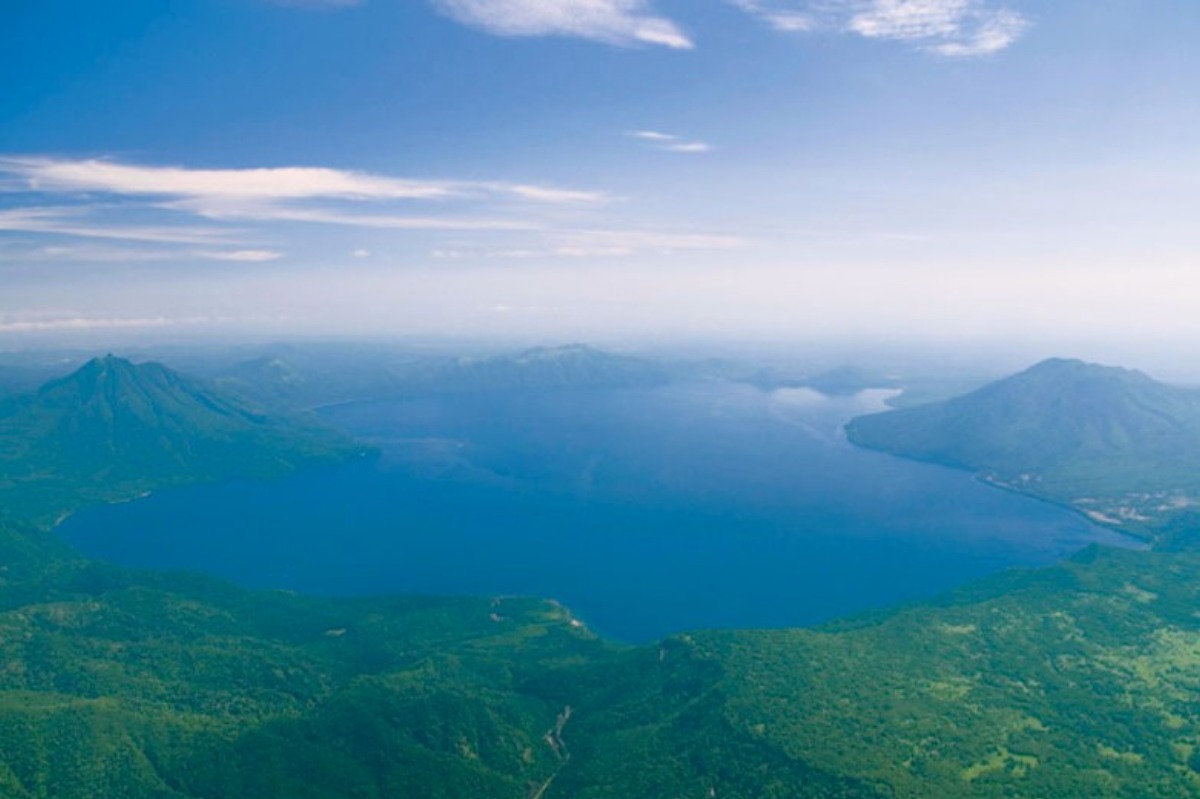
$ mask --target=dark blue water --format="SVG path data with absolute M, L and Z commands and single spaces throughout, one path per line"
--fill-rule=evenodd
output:
M 692 628 L 796 626 L 928 596 L 1009 566 L 1049 564 L 1093 541 L 1121 544 L 1120 538 L 1063 509 L 984 486 L 969 475 L 854 449 L 839 434 L 845 419 L 879 407 L 879 394 L 830 399 L 806 390 L 765 393 L 743 386 L 709 384 L 653 389 L 489 395 L 356 404 L 326 410 L 327 419 L 380 446 L 381 457 L 270 483 L 239 481 L 167 491 L 130 503 L 87 510 L 63 523 L 60 532 L 90 556 L 139 567 L 200 569 L 250 586 L 326 594 L 418 593 L 489 595 L 520 594 L 558 598 L 596 630 L 624 640 L 643 641 Z

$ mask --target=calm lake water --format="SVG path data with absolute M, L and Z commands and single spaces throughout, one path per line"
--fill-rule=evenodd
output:
M 595 631 L 636 642 L 697 628 L 797 626 L 928 596 L 1009 566 L 1050 564 L 1094 541 L 1120 545 L 1124 540 L 1063 509 L 988 487 L 964 473 L 859 450 L 844 442 L 840 426 L 854 415 L 882 408 L 883 391 L 836 399 L 807 390 L 764 392 L 745 386 L 717 383 L 664 388 L 493 394 L 361 403 L 326 409 L 325 418 L 381 448 L 381 457 L 271 482 L 238 481 L 166 491 L 135 502 L 86 510 L 64 522 L 59 531 L 88 555 L 132 566 L 202 570 L 249 586 L 336 595 L 403 593 L 542 596 L 560 599 Z

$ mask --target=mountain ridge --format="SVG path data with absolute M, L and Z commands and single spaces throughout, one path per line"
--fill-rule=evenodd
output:
M 400 359 L 368 370 L 305 357 L 303 352 L 267 354 L 235 364 L 214 376 L 217 386 L 270 407 L 291 408 L 311 408 L 359 400 L 399 399 L 416 395 L 457 394 L 596 388 L 629 388 L 660 385 L 672 379 L 668 369 L 652 360 L 607 351 L 585 344 L 535 347 L 511 353 L 454 357 L 440 356 Z

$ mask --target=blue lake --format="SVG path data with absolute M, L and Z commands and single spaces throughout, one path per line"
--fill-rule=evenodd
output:
M 852 416 L 882 408 L 883 391 L 836 399 L 805 390 L 766 392 L 736 384 L 712 383 L 641 389 L 489 394 L 360 403 L 325 409 L 327 420 L 378 446 L 380 457 L 302 474 L 276 482 L 237 481 L 165 491 L 134 502 L 90 509 L 65 521 L 59 532 L 87 555 L 131 566 L 196 570 L 220 575 L 247 586 L 336 595 L 403 593 L 542 596 L 560 599 L 594 630 L 619 639 L 639 642 L 694 628 L 803 626 L 846 614 L 924 598 L 1006 567 L 1052 563 L 1092 542 L 1121 545 L 1126 541 L 1066 510 L 982 485 L 972 475 L 856 449 L 844 441 L 840 427 Z

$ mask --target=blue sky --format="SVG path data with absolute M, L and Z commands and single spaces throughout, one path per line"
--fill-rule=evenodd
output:
M 510 334 L 554 337 L 727 335 L 777 338 L 858 335 L 1086 337 L 1124 331 L 1164 341 L 1200 333 L 1200 225 L 1200 6 L 1190 0 L 427 0 L 18 1 L 6 5 L 0 41 L 0 333 L 185 328 L 292 332 Z

